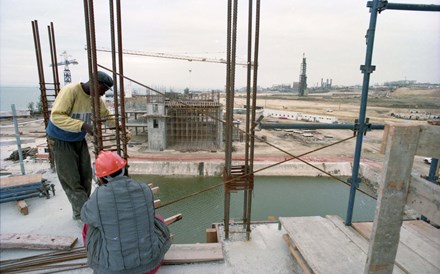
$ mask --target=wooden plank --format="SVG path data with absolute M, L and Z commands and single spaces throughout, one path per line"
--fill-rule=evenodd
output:
M 296 268 L 296 272 L 301 273 L 308 274 L 312 274 L 313 272 L 312 271 L 306 262 L 288 234 L 284 234 L 283 237 L 284 241 L 287 243 L 289 250 L 294 258 L 297 265 L 300 269 Z
M 216 228 L 207 228 L 206 231 L 206 242 L 209 243 L 218 243 L 217 232 Z
M 16 203 L 20 213 L 24 215 L 28 215 L 29 212 L 28 209 L 27 203 L 23 200 L 18 200 L 20 201 L 16 201 Z
M 329 268 L 334 273 L 363 273 L 366 255 L 360 248 L 329 220 L 318 216 L 311 217 L 291 217 L 293 218 L 279 217 L 280 221 L 284 228 L 288 233 L 293 242 L 311 269 L 315 273 L 329 273 Z
M 155 201 L 154 199 L 154 208 L 158 208 L 160 206 L 161 202 L 161 200 L 160 199 L 156 199 Z
M 385 158 L 382 179 L 378 192 L 378 196 L 372 232 L 370 242 L 365 273 L 391 273 L 393 268 L 399 242 L 400 229 L 402 222 L 404 207 L 406 203 L 407 191 L 409 185 L 414 156 L 416 151 L 420 134 L 420 127 L 415 125 L 413 126 L 406 126 L 400 125 L 390 127 L 388 132 Z
M 440 193 L 440 186 L 426 180 L 417 176 L 411 176 L 411 182 L 409 186 L 408 193 L 406 200 L 406 204 L 435 223 L 440 224 L 440 205 L 439 201 Z
M 180 214 L 177 214 L 165 219 L 164 222 L 167 226 L 182 219 L 182 214 L 178 213 Z
M 403 227 L 408 230 L 412 230 L 420 236 L 418 237 L 424 237 L 428 239 L 430 241 L 434 242 L 439 245 L 440 245 L 440 230 L 425 222 L 425 221 L 418 220 L 415 220 L 411 221 L 404 221 L 403 223 Z
M 437 273 L 440 273 L 440 245 L 437 244 L 423 237 L 418 237 L 417 233 L 415 233 L 402 227 L 400 235 L 401 242 L 416 252 L 427 261 L 433 265 L 437 268 Z
M 77 237 L 59 236 L 52 236 L 33 234 L 28 234 L 11 233 L 7 234 L 0 234 L 0 243 L 1 249 L 15 248 L 34 249 L 48 249 L 65 250 L 69 250 L 73 247 L 77 240 Z
M 360 235 L 358 231 L 351 226 L 346 226 L 343 221 L 339 216 L 333 216 L 327 215 L 326 218 L 333 222 L 336 226 L 354 242 L 363 252 L 368 253 L 369 245 L 369 241 L 364 236 Z M 393 269 L 393 273 L 406 273 L 400 265 L 396 264 L 394 268 Z M 369 223 L 371 228 L 372 224 L 373 223 Z
M 418 253 L 418 248 L 414 249 L 409 247 L 401 241 L 398 247 L 396 257 L 395 264 L 408 273 L 440 273 L 440 269 L 439 269 L 425 258 Z M 353 223 L 352 225 L 354 229 L 367 239 L 370 239 L 372 228 L 372 222 L 362 222 L 360 223 Z M 400 232 L 400 234 L 405 233 L 403 229 Z
M 0 187 L 6 187 L 10 186 L 21 185 L 31 183 L 41 182 L 42 180 L 42 175 L 40 174 L 31 174 L 33 175 L 29 175 L 13 176 L 4 178 L 0 178 Z
M 397 126 L 402 127 L 402 126 L 413 127 L 415 126 L 420 128 L 420 134 L 416 151 L 416 155 L 427 157 L 440 158 L 440 144 L 438 141 L 440 138 L 440 126 L 436 125 L 422 125 L 407 123 L 389 123 L 385 125 L 383 138 L 381 146 L 381 152 L 384 153 L 388 141 L 386 137 L 388 134 L 390 128 Z
M 202 244 L 173 244 L 165 255 L 164 260 L 164 264 L 178 264 L 193 263 L 202 262 L 219 261 L 224 260 L 223 252 L 221 243 L 206 243 Z
M 440 159 L 440 126 L 433 125 L 424 125 L 420 126 L 421 128 L 420 139 L 419 137 L 416 155 L 427 157 L 431 157 L 435 158 Z
M 159 193 L 160 190 L 159 187 L 152 187 L 151 189 L 153 194 L 155 194 Z

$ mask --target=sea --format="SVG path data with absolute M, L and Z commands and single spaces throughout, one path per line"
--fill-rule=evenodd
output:
M 40 91 L 38 86 L 21 86 L 23 87 L 18 86 L 14 87 L 10 86 L 0 86 L 0 111 L 11 111 L 11 105 L 15 103 L 16 110 L 29 110 L 29 104 L 33 103 L 35 109 L 40 99 Z

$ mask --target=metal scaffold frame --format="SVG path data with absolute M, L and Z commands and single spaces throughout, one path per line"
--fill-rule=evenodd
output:
M 361 70 L 363 74 L 363 81 L 359 117 L 358 119 L 359 125 L 356 143 L 354 159 L 353 163 L 352 176 L 348 181 L 351 184 L 347 211 L 345 223 L 347 225 L 351 225 L 356 191 L 360 183 L 359 174 L 360 161 L 364 134 L 367 129 L 366 112 L 367 106 L 370 75 L 375 70 L 375 66 L 372 63 L 372 58 L 376 26 L 378 13 L 379 13 L 387 9 L 396 10 L 430 11 L 440 11 L 440 5 L 407 4 L 389 3 L 383 0 L 375 0 L 373 1 L 368 1 L 366 6 L 370 8 L 370 19 L 369 26 L 366 37 L 367 39 L 367 45 L 364 65 L 361 65 Z

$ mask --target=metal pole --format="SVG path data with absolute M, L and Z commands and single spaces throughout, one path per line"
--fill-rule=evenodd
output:
M 437 178 L 436 173 L 436 172 L 438 164 L 438 159 L 436 158 L 432 158 L 428 175 L 428 177 L 426 177 L 427 180 L 435 184 L 437 183 L 438 176 Z M 430 223 L 429 219 L 426 216 L 422 215 L 421 215 L 421 220 Z
M 18 151 L 19 158 L 21 171 L 22 175 L 25 175 L 25 170 L 24 165 L 22 152 L 21 145 L 20 134 L 17 121 L 16 114 L 15 104 L 12 104 L 11 106 L 13 118 L 13 121 L 15 130 L 16 140 Z
M 434 183 L 436 183 L 437 178 L 436 173 L 438 165 L 438 159 L 436 158 L 432 158 L 430 167 L 429 172 L 427 179 L 428 180 Z
M 341 129 L 355 130 L 357 126 L 357 124 L 284 124 L 270 123 L 266 123 L 260 122 L 258 126 L 262 129 L 317 129 Z M 384 124 L 370 124 L 372 125 L 368 125 L 368 129 L 379 129 L 383 130 L 385 126 Z
M 359 179 L 358 177 L 361 153 L 362 149 L 363 135 L 365 128 L 366 109 L 367 105 L 368 93 L 370 74 L 374 71 L 375 67 L 371 65 L 374 41 L 375 32 L 379 3 L 380 5 L 380 0 L 374 0 L 372 7 L 370 10 L 370 19 L 369 28 L 367 32 L 367 47 L 366 52 L 365 65 L 361 66 L 361 70 L 364 75 L 359 116 L 359 128 L 357 136 L 353 166 L 352 173 L 352 177 L 348 181 L 351 185 L 350 190 L 348 206 L 345 225 L 351 225 L 356 191 L 359 183 Z
M 386 10 L 384 9 L 394 10 L 398 10 L 417 11 L 440 11 L 440 5 L 424 4 L 415 4 L 395 3 L 389 3 L 385 1 L 384 0 L 381 4 L 380 10 Z M 373 1 L 368 1 L 367 3 L 367 7 L 372 7 L 373 3 Z

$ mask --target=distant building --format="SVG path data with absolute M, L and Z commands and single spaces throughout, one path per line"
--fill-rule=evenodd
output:
M 300 112 L 296 112 L 277 110 L 268 109 L 264 109 L 263 114 L 265 117 L 269 117 L 281 119 L 296 120 L 311 122 L 325 123 L 328 124 L 338 123 L 338 117 L 320 115 L 308 114 L 307 114 Z
M 187 150 L 214 150 L 221 149 L 223 144 L 223 124 L 221 121 L 223 111 L 222 106 L 219 101 L 219 94 L 214 92 L 210 94 L 190 94 L 186 95 L 174 94 L 172 100 L 161 95 L 147 95 L 147 112 L 146 116 L 148 132 L 148 145 L 150 150 L 157 151 L 166 149 Z
M 307 95 L 306 91 L 307 87 L 307 66 L 306 61 L 305 54 L 303 54 L 303 58 L 302 60 L 300 73 L 299 90 L 299 96 L 305 96 Z

